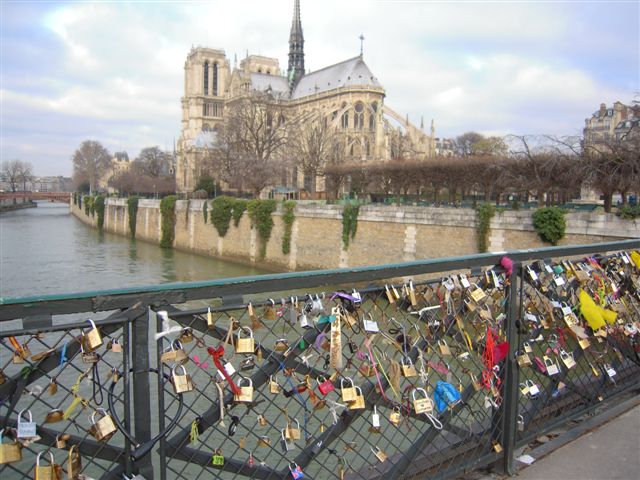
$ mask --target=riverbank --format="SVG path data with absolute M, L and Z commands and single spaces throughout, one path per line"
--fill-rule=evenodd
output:
M 37 208 L 37 203 L 32 201 L 30 202 L 19 203 L 13 204 L 0 204 L 0 214 L 12 211 L 29 208 Z
M 203 214 L 205 200 L 176 201 L 173 248 L 203 255 L 283 271 L 340 268 L 466 255 L 478 253 L 478 232 L 476 213 L 473 209 L 448 209 L 432 207 L 421 207 L 370 205 L 361 206 L 357 220 L 357 232 L 346 248 L 343 242 L 342 206 L 334 205 L 296 204 L 290 234 L 289 251 L 284 254 L 283 239 L 287 233 L 281 204 L 272 216 L 274 225 L 262 255 L 257 229 L 253 228 L 246 212 L 242 216 L 236 226 L 233 221 L 223 238 Z M 624 220 L 610 214 L 583 212 L 566 214 L 567 229 L 561 245 L 586 244 L 640 237 L 640 222 Z M 550 246 L 539 238 L 533 227 L 530 211 L 506 211 L 492 217 L 488 239 L 489 251 L 496 252 Z M 162 235 L 162 222 L 159 200 L 141 199 L 138 204 L 136 219 L 136 238 L 159 245 Z M 130 237 L 129 216 L 126 199 L 109 198 L 104 205 L 104 231 Z M 73 214 L 85 223 L 96 227 L 98 218 L 72 203 L 70 208 Z M 210 212 L 212 202 L 208 199 L 207 204 Z

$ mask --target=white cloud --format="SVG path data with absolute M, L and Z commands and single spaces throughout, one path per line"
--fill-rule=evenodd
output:
M 436 135 L 451 136 L 467 131 L 539 133 L 571 133 L 582 128 L 584 118 L 602 102 L 627 101 L 634 92 L 597 80 L 596 69 L 586 70 L 579 62 L 584 36 L 578 36 L 573 24 L 580 24 L 580 32 L 596 26 L 575 21 L 575 9 L 548 3 L 459 3 L 357 0 L 348 2 L 302 0 L 302 19 L 305 35 L 306 68 L 314 70 L 359 54 L 359 34 L 365 34 L 365 59 L 387 90 L 387 104 L 413 121 L 436 119 Z M 293 1 L 217 1 L 204 3 L 73 3 L 54 7 L 39 18 L 41 26 L 56 37 L 64 50 L 61 63 L 48 71 L 25 72 L 25 82 L 2 90 L 4 126 L 2 156 L 25 155 L 48 173 L 71 172 L 68 159 L 81 140 L 80 133 L 100 140 L 111 150 L 126 149 L 132 157 L 143 147 L 156 144 L 170 147 L 179 134 L 185 58 L 192 44 L 224 49 L 232 64 L 235 53 L 242 59 L 247 52 L 279 57 L 281 68 L 286 68 L 289 31 Z M 27 115 L 58 119 L 46 128 L 60 131 L 54 150 L 35 142 L 33 133 L 18 127 L 34 124 Z M 631 68 L 629 78 L 620 80 L 622 85 L 637 85 L 638 74 Z M 590 40 L 594 62 L 607 56 Z M 19 3 L 7 18 L 20 18 Z M 24 42 L 31 47 L 31 38 L 26 32 Z M 637 28 L 628 38 L 638 38 Z M 37 88 L 43 85 L 51 86 L 47 91 Z M 3 66 L 9 57 L 3 53 Z

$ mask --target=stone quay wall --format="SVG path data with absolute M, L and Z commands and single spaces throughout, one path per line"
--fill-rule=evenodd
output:
M 426 207 L 362 206 L 358 217 L 357 232 L 346 251 L 342 246 L 342 206 L 335 205 L 297 204 L 292 231 L 290 254 L 282 254 L 282 239 L 284 231 L 281 207 L 274 214 L 274 227 L 266 248 L 265 259 L 260 258 L 259 238 L 245 211 L 237 228 L 232 223 L 225 237 L 220 237 L 211 222 L 204 223 L 203 210 L 204 200 L 177 201 L 174 248 L 203 255 L 262 266 L 281 271 L 339 268 L 466 255 L 478 253 L 475 210 Z M 640 237 L 640 221 L 623 220 L 610 213 L 567 213 L 567 230 L 561 245 L 595 243 Z M 534 230 L 530 211 L 508 211 L 494 215 L 492 220 L 489 238 L 489 251 L 496 252 L 549 246 L 540 239 Z M 139 199 L 136 226 L 136 239 L 159 244 L 161 236 L 160 200 Z M 126 199 L 109 198 L 106 202 L 104 231 L 130 237 Z M 86 216 L 83 210 L 71 202 L 70 211 L 82 221 L 95 227 L 98 217 Z

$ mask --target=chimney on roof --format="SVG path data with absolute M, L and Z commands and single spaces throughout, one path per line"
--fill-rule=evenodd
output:
M 606 112 L 606 105 L 605 103 L 601 103 L 600 105 L 599 116 L 604 116 Z

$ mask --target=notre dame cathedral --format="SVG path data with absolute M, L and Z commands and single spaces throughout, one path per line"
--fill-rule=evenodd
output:
M 311 112 L 318 112 L 329 121 L 341 139 L 345 164 L 368 163 L 388 161 L 393 158 L 392 137 L 400 134 L 410 143 L 414 159 L 422 159 L 432 156 L 435 148 L 433 122 L 429 133 L 424 133 L 424 123 L 418 128 L 384 104 L 385 89 L 366 64 L 362 54 L 313 72 L 305 72 L 304 43 L 299 0 L 295 0 L 292 24 L 289 39 L 288 69 L 285 77 L 276 58 L 249 55 L 232 68 L 224 50 L 199 47 L 190 50 L 185 63 L 185 91 L 181 100 L 182 108 L 181 134 L 177 147 L 176 178 L 177 191 L 184 194 L 192 192 L 202 174 L 217 177 L 202 159 L 216 145 L 218 131 L 224 126 L 225 114 L 231 102 L 243 96 L 266 92 L 277 97 L 289 117 L 303 118 Z M 294 169 L 294 173 L 283 179 L 281 184 L 275 184 L 263 191 L 262 196 L 275 192 L 285 192 L 293 198 L 304 197 L 311 187 L 322 199 L 324 190 L 323 178 L 306 178 L 301 169 Z

